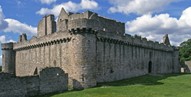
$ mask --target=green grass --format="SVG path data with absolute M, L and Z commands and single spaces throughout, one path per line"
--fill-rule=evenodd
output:
M 155 75 L 157 76 L 147 75 L 143 76 L 115 82 L 105 83 L 100 84 L 96 87 L 83 90 L 79 91 L 69 91 L 64 93 L 58 94 L 51 94 L 43 96 L 40 97 L 191 97 L 191 74 L 184 74 L 178 75 L 172 74 L 174 75 Z

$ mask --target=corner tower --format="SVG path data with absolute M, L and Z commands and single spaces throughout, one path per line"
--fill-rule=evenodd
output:
M 2 48 L 1 47 L 2 51 L 2 72 L 13 74 L 15 74 L 15 51 L 13 49 L 13 43 L 12 42 L 10 43 L 5 43 L 1 44 Z

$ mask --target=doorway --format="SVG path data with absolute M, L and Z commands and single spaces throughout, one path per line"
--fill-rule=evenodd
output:
M 148 68 L 148 73 L 152 73 L 152 63 L 153 62 L 149 61 Z

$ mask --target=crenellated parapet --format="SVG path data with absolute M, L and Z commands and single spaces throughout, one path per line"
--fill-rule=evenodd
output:
M 68 33 L 72 35 L 75 34 L 80 34 L 84 33 L 95 34 L 99 33 L 97 37 L 106 38 L 107 41 L 112 42 L 123 44 L 130 44 L 136 46 L 148 48 L 153 49 L 168 51 L 172 51 L 173 50 L 169 42 L 168 36 L 167 34 L 164 38 L 165 41 L 162 43 L 150 41 L 145 38 L 141 38 L 143 37 L 137 35 L 133 36 L 125 34 L 125 24 L 114 20 L 99 16 L 98 14 L 90 11 L 88 11 L 81 13 L 74 13 L 66 12 L 64 8 L 62 8 L 57 20 L 57 25 L 55 25 L 54 18 L 54 16 L 52 15 L 48 15 L 43 18 L 40 22 L 38 28 L 38 37 L 44 36 L 48 36 L 55 33 L 52 32 L 55 32 Z M 57 28 L 57 31 L 54 29 Z
M 47 46 L 58 44 L 62 43 L 66 43 L 71 41 L 71 37 L 66 37 L 68 38 L 64 38 L 52 40 L 41 42 L 37 43 L 33 43 L 25 45 L 20 46 L 18 47 L 14 47 L 14 50 L 17 50 L 15 51 L 20 50 L 25 50 L 35 48 Z
M 125 23 L 123 23 L 110 19 L 105 18 L 100 16 L 96 13 L 89 11 L 87 11 L 83 13 L 68 13 L 63 9 L 62 9 L 59 16 L 58 15 L 57 26 L 57 31 L 64 31 L 73 29 L 82 28 L 92 28 L 94 30 L 101 31 L 105 31 L 107 33 L 111 33 L 120 34 L 122 35 L 125 31 Z
M 78 28 L 74 29 L 75 28 L 69 30 L 70 35 L 71 34 L 77 34 L 84 33 L 93 34 L 97 34 L 97 31 L 92 29 L 93 28 Z
M 106 42 L 116 44 L 131 46 L 134 46 L 144 48 L 155 50 L 164 51 L 168 51 L 166 52 L 170 51 L 170 52 L 174 51 L 173 47 L 169 45 L 165 45 L 164 43 L 160 43 L 155 41 L 156 42 L 149 40 L 145 39 L 147 38 L 142 38 L 141 36 L 135 35 L 136 36 L 126 35 L 126 34 L 122 36 L 118 35 L 114 35 L 114 34 L 107 35 L 99 33 L 98 32 L 97 40 L 102 42 Z M 113 37 L 110 37 L 111 36 Z
M 15 43 L 10 42 L 12 43 L 2 43 L 1 45 L 1 49 L 4 50 L 13 50 L 13 44 Z

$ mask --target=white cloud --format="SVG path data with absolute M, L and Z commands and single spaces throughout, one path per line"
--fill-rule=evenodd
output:
M 77 3 L 70 1 L 56 5 L 51 9 L 47 8 L 42 8 L 38 11 L 36 13 L 41 15 L 54 14 L 56 16 L 58 16 L 62 7 L 65 8 L 66 11 L 76 12 L 80 10 L 87 9 L 97 9 L 98 7 L 98 3 L 93 0 L 81 0 L 81 2 L 79 3 Z
M 0 31 L 7 32 L 22 33 L 27 33 L 27 34 L 32 36 L 36 34 L 37 32 L 37 28 L 35 27 L 33 27 L 24 23 L 19 22 L 18 20 L 12 19 L 8 19 L 4 18 L 4 16 L 1 6 L 0 7 Z
M 5 19 L 6 22 L 8 22 L 8 27 L 2 31 L 7 32 L 22 33 L 26 33 L 31 36 L 35 35 L 37 32 L 37 28 L 35 27 L 33 27 L 29 25 L 22 23 L 17 20 L 13 19 Z
M 5 36 L 6 35 L 2 35 L 1 37 L 0 35 L 0 43 L 4 43 L 13 42 L 17 42 L 13 40 L 12 39 L 8 40 L 7 40 Z
M 7 26 L 8 28 L 8 23 L 4 20 L 4 16 L 1 6 L 0 7 L 0 30 L 5 29 Z
M 135 19 L 135 20 L 127 22 L 126 25 L 126 33 L 133 34 L 133 35 L 135 34 L 143 36 L 148 38 L 148 39 L 160 41 L 162 39 L 162 35 L 167 34 L 169 34 L 170 39 L 172 43 L 172 44 L 177 45 L 186 40 L 190 38 L 191 36 L 191 23 L 188 21 L 191 21 L 190 16 L 191 18 L 191 7 L 190 7 L 183 11 L 183 12 L 180 18 L 179 19 L 171 17 L 170 16 L 169 14 L 162 14 L 153 16 L 150 14 L 144 15 Z
M 43 4 L 50 4 L 57 1 L 58 0 L 41 0 L 39 1 Z
M 160 9 L 166 5 L 167 5 L 172 2 L 177 1 L 175 0 L 109 0 L 112 5 L 113 3 L 113 6 L 109 8 L 109 11 L 113 13 L 119 12 L 122 13 L 127 14 L 131 13 L 142 14 L 146 14 L 158 11 Z
M 82 0 L 80 4 L 80 5 L 82 8 L 83 9 L 93 9 L 98 7 L 98 3 L 93 0 Z
M 4 36 L 0 36 L 0 43 L 5 43 L 7 41 L 5 39 L 7 38 L 3 35 Z
M 38 12 L 37 10 L 37 14 L 44 15 L 51 14 L 55 14 L 53 15 L 58 16 L 62 7 L 66 8 L 65 9 L 65 10 L 74 12 L 79 9 L 79 6 L 77 4 L 70 1 L 65 3 L 64 3 L 57 5 L 56 5 L 51 9 L 45 8 L 41 8 Z

